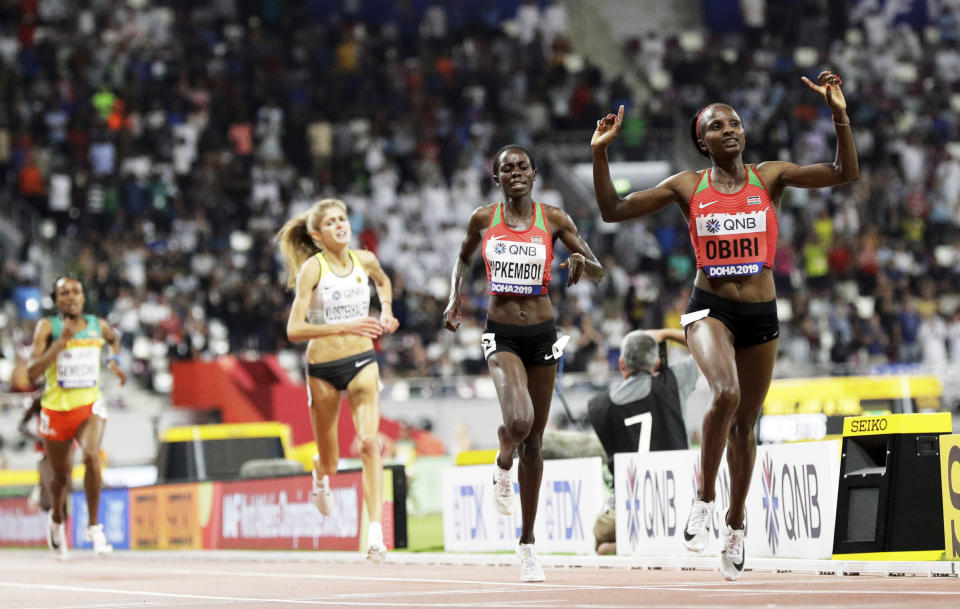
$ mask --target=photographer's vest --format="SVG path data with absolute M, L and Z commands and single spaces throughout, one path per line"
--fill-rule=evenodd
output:
M 650 451 L 679 450 L 688 448 L 686 430 L 682 412 L 682 407 L 676 375 L 670 368 L 663 368 L 660 373 L 654 376 L 641 372 L 628 378 L 624 383 L 629 383 L 640 375 L 648 376 L 651 381 L 649 394 L 639 399 L 621 404 L 614 403 L 611 398 L 611 390 L 605 390 L 588 401 L 588 417 L 608 457 L 609 468 L 613 471 L 613 455 L 619 452 L 637 452 L 643 424 L 650 425 Z M 649 417 L 644 424 L 639 422 L 648 413 Z

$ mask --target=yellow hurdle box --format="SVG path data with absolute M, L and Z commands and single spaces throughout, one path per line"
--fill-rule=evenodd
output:
M 469 465 L 485 465 L 494 463 L 497 452 L 495 449 L 489 449 L 487 450 L 476 450 L 464 451 L 457 454 L 455 462 L 456 466 Z
M 843 427 L 843 437 L 856 436 L 890 434 L 921 433 L 952 433 L 952 421 L 951 414 L 947 412 L 937 413 L 915 414 L 892 414 L 872 416 L 845 417 Z
M 948 544 L 944 543 L 944 508 L 947 504 L 941 482 L 941 438 L 952 432 L 951 413 L 923 413 L 848 417 L 844 419 L 840 473 L 837 494 L 837 512 L 834 536 L 833 558 L 845 560 L 940 560 Z M 960 469 L 960 447 L 957 447 L 958 465 Z
M 945 554 L 946 560 L 960 560 L 960 434 L 940 435 L 940 455 L 942 496 Z

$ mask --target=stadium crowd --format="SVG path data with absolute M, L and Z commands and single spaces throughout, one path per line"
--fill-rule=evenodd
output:
M 383 376 L 449 376 L 483 371 L 480 336 L 487 295 L 481 264 L 474 268 L 463 325 L 456 335 L 440 331 L 454 252 L 470 211 L 495 195 L 489 169 L 494 150 L 513 141 L 547 153 L 558 133 L 583 133 L 583 162 L 589 159 L 589 134 L 597 118 L 624 102 L 629 106 L 621 144 L 611 149 L 612 160 L 665 159 L 693 151 L 686 132 L 696 107 L 725 100 L 740 110 L 750 143 L 749 161 L 789 158 L 801 163 L 832 160 L 832 120 L 799 79 L 828 66 L 843 77 L 860 159 L 860 180 L 832 191 L 787 190 L 780 213 L 780 240 L 775 267 L 783 332 L 777 376 L 807 370 L 810 362 L 842 371 L 889 364 L 943 365 L 960 360 L 960 22 L 956 2 L 935 2 L 919 24 L 866 1 L 849 11 L 842 1 L 770 2 L 743 0 L 741 25 L 729 31 L 670 34 L 650 32 L 623 42 L 626 74 L 609 74 L 572 52 L 564 3 L 546 0 L 429 2 L 380 0 L 95 2 L 23 0 L 0 4 L 0 232 L 5 235 L 0 294 L 6 309 L 1 352 L 8 361 L 28 341 L 32 320 L 18 318 L 12 304 L 17 286 L 34 285 L 45 293 L 55 276 L 69 272 L 84 280 L 90 312 L 104 316 L 121 332 L 134 375 L 149 386 L 168 358 L 300 349 L 287 342 L 284 329 L 292 295 L 282 289 L 282 260 L 271 238 L 284 220 L 327 194 L 345 199 L 358 245 L 375 251 L 393 281 L 398 333 L 381 340 Z M 607 373 L 615 368 L 621 337 L 632 328 L 675 327 L 688 298 L 695 265 L 680 213 L 665 214 L 655 222 L 604 227 L 595 208 L 568 209 L 608 272 L 602 283 L 582 282 L 557 298 L 560 330 L 571 335 L 565 369 Z M 550 179 L 564 167 L 544 162 L 539 178 L 541 199 L 562 206 L 565 197 Z M 648 146 L 653 130 L 673 132 L 679 152 Z

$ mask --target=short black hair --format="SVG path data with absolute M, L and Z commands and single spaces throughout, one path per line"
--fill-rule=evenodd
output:
M 503 153 L 508 150 L 518 150 L 523 152 L 527 156 L 534 171 L 537 171 L 537 167 L 536 162 L 529 150 L 520 145 L 514 144 L 509 144 L 500 148 L 495 154 L 493 162 L 493 174 L 495 177 L 498 173 L 500 165 L 500 158 Z
M 696 110 L 691 121 L 690 132 L 692 140 L 697 151 L 702 155 L 709 158 L 710 157 L 709 152 L 702 147 L 699 142 L 700 138 L 698 134 L 698 123 L 701 115 L 708 107 L 715 105 L 715 102 L 704 106 Z

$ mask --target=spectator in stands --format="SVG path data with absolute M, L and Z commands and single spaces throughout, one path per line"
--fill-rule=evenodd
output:
M 507 515 L 514 510 L 514 489 L 510 474 L 515 450 L 520 449 L 518 475 L 521 499 L 522 526 L 517 553 L 521 563 L 521 582 L 543 581 L 545 577 L 534 552 L 534 529 L 542 471 L 542 435 L 548 419 L 556 374 L 564 340 L 558 340 L 553 306 L 548 293 L 554 244 L 558 238 L 572 254 L 560 266 L 568 270 L 567 287 L 578 282 L 583 274 L 597 282 L 605 275 L 602 267 L 567 213 L 558 208 L 533 201 L 532 192 L 537 173 L 535 161 L 527 150 L 514 144 L 501 148 L 494 157 L 493 177 L 503 193 L 503 201 L 481 206 L 472 213 L 452 271 L 449 301 L 443 315 L 444 327 L 456 332 L 462 313 L 461 289 L 472 258 L 479 246 L 485 261 L 490 294 L 486 324 L 481 339 L 485 358 L 498 394 L 503 423 L 498 429 L 499 451 L 495 459 L 494 496 L 496 510 Z
M 434 322 L 446 303 L 447 253 L 461 233 L 441 220 L 441 236 L 420 241 L 411 229 L 436 185 L 425 188 L 423 166 L 440 165 L 455 218 L 489 186 L 484 165 L 504 132 L 527 138 L 561 167 L 577 157 L 570 139 L 571 94 L 577 81 L 563 2 L 543 2 L 538 32 L 517 27 L 511 8 L 484 13 L 456 4 L 403 3 L 403 10 L 360 13 L 360 3 L 289 3 L 278 20 L 275 5 L 198 2 L 183 5 L 137 3 L 117 19 L 111 3 L 64 3 L 57 19 L 41 11 L 29 27 L 43 36 L 0 33 L 0 81 L 24 95 L 0 96 L 0 243 L 10 267 L 36 269 L 27 283 L 46 283 L 62 272 L 75 273 L 85 284 L 88 304 L 111 303 L 111 319 L 137 363 L 130 372 L 149 389 L 169 388 L 166 357 L 215 357 L 234 349 L 295 351 L 286 338 L 283 293 L 274 287 L 282 262 L 270 242 L 277 217 L 290 217 L 310 206 L 320 185 L 348 188 L 372 201 L 362 215 L 384 219 L 373 223 L 379 258 L 408 274 L 408 290 L 394 296 L 394 312 L 408 306 L 412 322 L 384 340 L 391 357 L 380 363 L 383 374 L 421 375 L 448 357 L 456 375 L 471 371 L 475 359 L 462 359 Z M 895 26 L 896 12 L 850 11 L 846 1 L 804 3 L 803 19 L 788 19 L 796 11 L 768 1 L 761 45 L 742 44 L 716 20 L 704 24 L 723 44 L 697 44 L 666 27 L 627 42 L 629 78 L 606 76 L 592 87 L 593 99 L 617 108 L 620 98 L 631 99 L 614 160 L 676 159 L 683 155 L 677 120 L 694 100 L 725 95 L 751 125 L 753 154 L 760 158 L 821 159 L 834 129 L 829 112 L 790 94 L 789 83 L 804 63 L 786 39 L 833 41 L 824 52 L 841 68 L 847 85 L 870 92 L 852 106 L 861 170 L 859 182 L 810 199 L 800 190 L 783 199 L 775 270 L 778 296 L 806 286 L 807 260 L 801 254 L 820 208 L 829 210 L 837 234 L 849 231 L 858 293 L 842 293 L 866 314 L 876 281 L 895 272 L 909 281 L 897 285 L 894 308 L 927 277 L 933 277 L 946 306 L 937 314 L 949 320 L 960 291 L 960 159 L 960 120 L 947 101 L 960 84 L 958 12 L 948 7 L 911 12 L 911 28 Z M 569 186 L 560 188 L 570 214 L 599 257 L 616 252 L 612 275 L 621 266 L 653 318 L 632 326 L 664 327 L 655 311 L 674 298 L 674 287 L 693 278 L 687 245 L 657 252 L 643 244 L 644 231 L 610 231 L 609 244 L 594 235 L 594 211 L 581 207 Z M 596 290 L 583 281 L 577 325 L 600 324 L 600 312 L 624 306 L 623 288 Z M 828 340 L 800 360 L 781 349 L 779 373 L 830 374 L 816 362 L 829 362 Z M 879 327 L 893 363 L 904 353 L 892 324 Z M 832 293 L 813 296 L 812 328 L 821 329 Z M 467 302 L 484 302 L 482 273 L 475 273 L 465 287 Z M 163 290 L 178 291 L 165 321 L 152 314 Z M 782 318 L 783 331 L 804 335 L 808 317 Z M 178 319 L 185 329 L 189 315 L 202 330 L 183 334 L 159 328 Z M 18 340 L 13 324 L 0 328 L 4 353 Z M 678 222 L 664 213 L 650 219 L 649 233 Z M 422 357 L 395 357 L 394 345 L 415 345 Z M 908 196 L 930 209 L 926 219 L 903 204 Z M 123 119 L 115 131 L 108 122 L 122 99 Z M 662 279 L 662 258 L 678 256 L 668 278 Z M 494 62 L 512 78 L 486 79 Z M 570 297 L 557 302 L 559 320 L 572 310 Z M 891 243 L 907 242 L 890 265 Z M 465 309 L 480 325 L 482 305 Z M 0 268 L 0 293 L 11 275 Z M 909 194 L 916 179 L 927 192 Z M 875 49 L 877 31 L 888 40 Z
M 686 400 L 693 391 L 700 372 L 691 356 L 665 369 L 659 348 L 665 340 L 673 340 L 685 345 L 687 341 L 682 330 L 665 328 L 657 330 L 634 330 L 624 336 L 620 346 L 619 367 L 624 381 L 618 385 L 602 391 L 589 400 L 586 410 L 590 423 L 604 447 L 610 472 L 614 473 L 614 454 L 619 453 L 686 449 L 688 445 L 683 413 Z M 607 509 L 599 516 L 594 527 L 597 554 L 616 554 L 614 506 L 608 505 Z
M 599 120 L 591 141 L 595 194 L 602 218 L 611 223 L 645 216 L 676 203 L 688 222 L 698 269 L 687 313 L 681 318 L 690 351 L 714 392 L 712 402 L 704 418 L 701 457 L 703 481 L 683 534 L 688 548 L 699 553 L 707 544 L 715 497 L 716 476 L 726 447 L 731 481 L 730 500 L 721 550 L 721 571 L 726 579 L 739 579 L 744 565 L 745 502 L 756 456 L 754 428 L 772 378 L 779 333 L 772 267 L 777 241 L 777 211 L 785 187 L 820 188 L 842 184 L 858 178 L 858 161 L 839 76 L 824 70 L 815 84 L 803 77 L 804 82 L 823 97 L 832 114 L 837 136 L 836 162 L 803 166 L 779 160 L 752 166 L 743 163 L 745 132 L 739 115 L 727 104 L 713 103 L 698 111 L 691 124 L 691 135 L 697 150 L 712 160 L 712 167 L 699 172 L 683 171 L 646 190 L 633 192 L 621 200 L 611 180 L 606 150 L 620 131 L 624 108 Z
M 85 534 L 97 554 L 107 554 L 113 551 L 97 518 L 102 484 L 99 451 L 106 419 L 106 411 L 100 388 L 101 351 L 104 343 L 109 346 L 108 368 L 120 381 L 121 387 L 126 381 L 126 375 L 119 365 L 120 338 L 103 318 L 83 314 L 85 300 L 82 283 L 72 277 L 60 277 L 55 282 L 51 296 L 59 312 L 57 316 L 41 319 L 36 325 L 27 376 L 32 379 L 44 373 L 46 383 L 42 397 L 39 432 L 43 439 L 45 453 L 53 471 L 50 487 L 51 508 L 48 531 L 48 544 L 61 559 L 68 556 L 64 506 L 72 473 L 72 449 L 74 441 L 82 449 L 85 468 L 84 483 L 89 519 Z
M 345 391 L 353 417 L 362 460 L 363 492 L 369 519 L 367 559 L 380 563 L 387 555 L 382 532 L 382 484 L 381 445 L 378 437 L 380 405 L 379 399 L 380 373 L 372 340 L 395 331 L 399 325 L 391 310 L 392 287 L 376 256 L 368 251 L 349 249 L 352 233 L 345 203 L 336 199 L 322 199 L 305 212 L 287 221 L 275 237 L 286 259 L 288 287 L 295 287 L 295 293 L 287 324 L 287 335 L 292 342 L 308 341 L 306 349 L 307 379 L 310 413 L 318 454 L 314 456 L 313 491 L 314 503 L 323 515 L 330 515 L 335 506 L 328 476 L 336 474 L 339 457 L 337 430 L 341 393 Z M 381 308 L 379 319 L 369 315 L 370 279 L 374 281 Z

